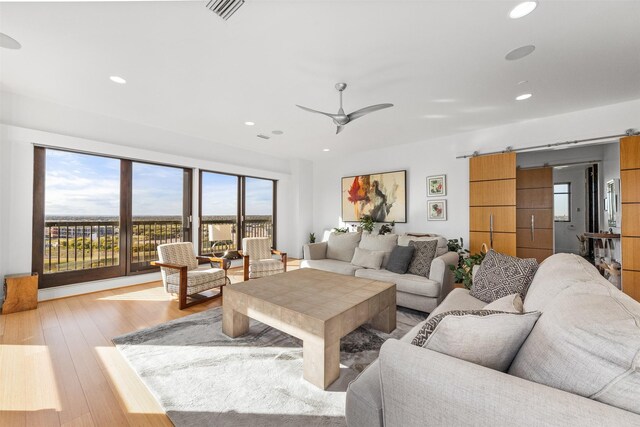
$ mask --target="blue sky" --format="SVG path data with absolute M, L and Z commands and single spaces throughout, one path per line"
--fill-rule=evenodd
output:
M 47 149 L 46 154 L 45 210 L 46 215 L 81 215 L 114 216 L 119 215 L 120 160 L 116 159 Z M 133 162 L 133 201 L 132 208 L 134 216 L 151 215 L 182 215 L 183 169 Z M 235 215 L 237 203 L 237 177 L 228 175 L 203 173 L 203 215 Z M 272 181 L 247 177 L 246 185 L 247 215 L 270 215 L 272 210 Z

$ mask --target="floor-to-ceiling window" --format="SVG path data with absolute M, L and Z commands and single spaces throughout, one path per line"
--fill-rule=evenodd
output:
M 148 262 L 156 258 L 156 246 L 163 243 L 190 240 L 191 208 L 191 169 L 143 163 L 122 159 L 46 148 L 36 147 L 34 154 L 34 177 L 33 270 L 40 274 L 41 287 L 46 287 L 121 276 L 152 269 Z
M 275 230 L 277 181 L 269 179 L 232 175 L 206 171 L 200 171 L 200 213 L 201 245 L 200 250 L 202 254 L 220 253 L 229 249 L 233 250 L 241 248 L 241 242 L 243 237 L 270 237 L 271 245 L 275 246 L 276 234 Z

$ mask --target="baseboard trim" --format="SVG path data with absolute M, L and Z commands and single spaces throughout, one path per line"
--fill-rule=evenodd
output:
M 38 301 L 43 301 L 79 295 L 106 290 L 113 289 L 161 280 L 161 275 L 159 271 L 152 273 L 101 280 L 67 285 L 43 289 L 38 290 Z

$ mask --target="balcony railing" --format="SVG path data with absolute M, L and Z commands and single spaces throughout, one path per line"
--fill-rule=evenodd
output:
M 43 269 L 44 274 L 114 266 L 120 265 L 120 225 L 118 219 L 110 220 L 45 220 L 44 264 Z M 131 264 L 145 263 L 157 259 L 157 246 L 166 243 L 180 242 L 183 238 L 183 225 L 180 219 L 134 219 L 132 226 L 131 247 Z M 222 217 L 205 217 L 202 222 L 201 253 L 223 252 L 228 249 L 235 250 L 238 230 L 235 220 Z M 273 237 L 272 216 L 256 216 L 247 218 L 245 223 L 246 237 Z M 209 240 L 209 226 L 214 227 L 212 237 L 218 240 Z

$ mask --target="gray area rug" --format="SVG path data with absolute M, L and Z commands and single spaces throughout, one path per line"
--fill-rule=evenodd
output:
M 302 341 L 256 321 L 251 321 L 249 334 L 233 340 L 221 332 L 222 307 L 209 310 L 112 339 L 114 344 L 147 386 L 176 426 L 345 426 L 345 393 L 348 383 L 377 358 L 382 343 L 389 338 L 399 338 L 427 316 L 423 313 L 398 308 L 397 329 L 391 334 L 385 334 L 365 325 L 341 339 L 341 377 L 324 392 L 302 379 Z

